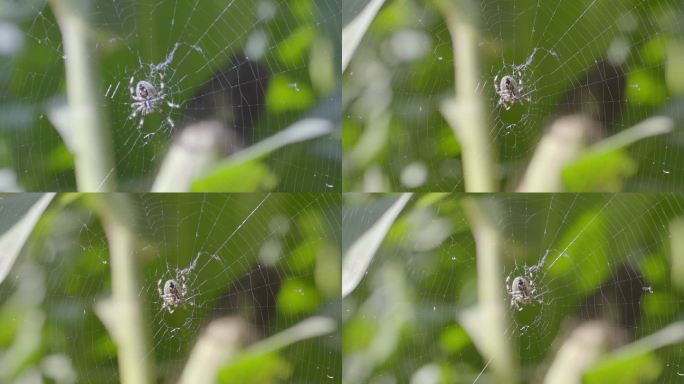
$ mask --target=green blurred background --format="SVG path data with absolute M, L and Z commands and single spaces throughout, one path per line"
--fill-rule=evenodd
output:
M 682 122 L 684 79 L 680 69 L 684 63 L 684 31 L 681 21 L 684 10 L 679 0 L 624 0 L 589 2 L 581 0 L 564 0 L 555 2 L 490 0 L 478 1 L 453 1 L 456 14 L 478 30 L 476 54 L 479 59 L 476 93 L 484 103 L 487 135 L 498 155 L 496 169 L 498 190 L 515 190 L 541 140 L 559 117 L 570 115 L 588 116 L 595 124 L 587 124 L 581 152 L 557 175 L 566 191 L 646 191 L 681 190 L 684 185 L 684 149 L 682 145 Z M 454 80 L 454 52 L 450 34 L 434 1 L 398 0 L 386 1 L 370 25 L 343 76 L 343 184 L 346 191 L 463 191 L 464 183 L 461 144 L 439 110 L 440 103 L 453 96 L 458 80 Z M 513 68 L 529 61 L 529 65 L 521 72 L 532 102 L 514 105 L 509 111 L 497 106 L 498 98 L 494 89 L 494 78 L 517 73 Z M 613 143 L 605 148 L 593 146 L 652 116 L 667 116 L 671 130 L 665 134 L 648 134 L 636 141 Z M 347 27 L 370 1 L 358 0 L 343 3 L 343 27 Z M 464 123 L 463 129 L 477 129 Z
M 304 191 L 328 190 L 340 187 L 339 112 L 339 77 L 335 64 L 339 59 L 339 5 L 315 0 L 170 2 L 166 1 L 83 1 L 81 8 L 90 10 L 91 33 L 102 68 L 100 82 L 103 102 L 113 134 L 118 191 L 148 191 L 173 138 L 190 123 L 216 118 L 229 133 L 227 147 L 248 147 L 307 117 L 320 117 L 332 123 L 332 133 L 311 140 L 289 145 L 283 140 L 277 141 L 276 151 L 258 157 L 236 168 L 218 166 L 206 172 L 223 176 L 219 180 L 203 175 L 198 182 L 205 191 L 297 190 Z M 67 142 L 70 123 L 63 110 L 66 90 L 64 61 L 66 57 L 59 28 L 49 4 L 44 0 L 16 1 L 4 0 L 0 2 L 3 37 L 0 61 L 0 190 L 70 191 L 75 189 L 74 154 Z M 151 74 L 153 65 L 162 64 L 175 51 L 173 57 L 163 71 L 167 98 L 182 106 L 170 112 L 176 128 L 164 123 L 162 113 L 148 115 L 144 127 L 138 130 L 137 119 L 129 120 L 131 99 L 127 84 L 132 75 L 136 81 L 148 79 L 159 89 L 160 78 Z M 65 128 L 58 133 L 60 122 Z
M 156 360 L 158 382 L 176 382 L 201 332 L 211 319 L 236 316 L 245 322 L 254 342 L 269 342 L 269 338 L 313 317 L 324 317 L 336 324 L 339 320 L 339 269 L 340 197 L 330 194 L 221 195 L 217 194 L 153 194 L 131 196 L 138 220 L 135 256 L 142 266 L 141 286 L 137 290 L 146 303 L 153 346 L 150 358 Z M 117 346 L 100 319 L 99 308 L 112 293 L 108 244 L 95 211 L 99 198 L 94 195 L 58 195 L 40 219 L 27 244 L 0 288 L 0 382 L 15 382 L 32 379 L 41 382 L 70 383 L 76 382 L 115 383 L 120 381 L 117 363 Z M 313 338 L 289 335 L 276 349 L 240 350 L 224 364 L 220 376 L 221 383 L 296 383 L 331 382 L 330 376 L 339 380 L 341 366 L 339 336 L 333 331 Z M 197 261 L 188 279 L 188 287 L 195 305 L 176 309 L 173 314 L 161 310 L 161 300 L 157 290 L 157 281 L 175 278 L 176 269 L 188 268 L 196 256 Z M 3 196 L 0 202 L 4 234 L 40 196 L 34 194 Z
M 466 196 L 455 194 L 424 194 L 413 196 L 389 230 L 368 268 L 357 272 L 363 277 L 357 288 L 343 299 L 343 383 L 450 383 L 495 382 L 496 365 L 478 346 L 478 335 L 490 335 L 499 349 L 512 348 L 512 359 L 521 366 L 516 377 L 510 376 L 506 382 L 679 383 L 684 369 L 684 258 L 683 239 L 684 198 L 666 195 L 538 194 L 513 194 Z M 378 228 L 372 226 L 400 196 L 347 194 L 343 211 L 343 266 L 348 264 L 351 246 Z M 477 249 L 466 205 L 474 203 L 492 211 L 494 231 L 500 236 L 501 266 L 496 283 L 481 282 L 483 261 Z M 518 311 L 510 308 L 510 298 L 504 288 L 505 278 L 522 275 L 526 267 L 537 265 L 548 254 L 542 268 L 534 274 L 534 282 L 543 304 L 531 304 Z M 468 316 L 474 317 L 481 299 L 478 292 L 496 284 L 506 315 L 504 334 L 487 328 L 488 320 L 479 318 L 474 329 L 467 328 Z M 568 346 L 580 344 L 579 352 L 569 360 L 578 363 L 594 353 L 588 340 L 604 343 L 585 373 L 575 367 L 559 381 L 551 379 L 550 368 L 559 365 Z M 573 330 L 597 327 L 609 330 L 582 336 Z M 647 336 L 658 333 L 664 338 L 659 346 L 649 345 Z

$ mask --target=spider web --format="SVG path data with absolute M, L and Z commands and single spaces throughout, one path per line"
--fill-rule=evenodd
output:
M 550 3 L 537 0 L 489 1 L 474 1 L 480 33 L 477 48 L 480 65 L 476 91 L 483 99 L 489 135 L 502 166 L 498 169 L 506 189 L 515 190 L 542 140 L 561 117 L 583 115 L 591 119 L 582 137 L 584 145 L 589 146 L 623 133 L 654 116 L 664 116 L 673 123 L 673 130 L 648 134 L 620 149 L 602 157 L 601 170 L 620 180 L 618 186 L 569 184 L 570 189 L 679 190 L 683 184 L 681 138 L 681 90 L 678 72 L 681 36 L 681 2 L 670 0 L 655 2 L 640 0 L 615 2 L 563 0 Z M 345 168 L 343 173 L 347 190 L 393 190 L 456 191 L 464 189 L 460 147 L 439 110 L 441 103 L 455 94 L 453 44 L 442 17 L 432 5 L 417 1 L 387 2 L 375 19 L 356 52 L 344 77 Z M 531 100 L 514 103 L 509 110 L 497 105 L 499 99 L 493 81 L 507 75 L 520 76 L 525 84 L 523 93 Z M 457 2 L 458 12 L 467 9 L 466 2 Z M 566 138 L 561 147 L 571 145 Z
M 497 205 L 499 213 L 495 226 L 502 236 L 503 269 L 500 274 L 501 297 L 508 314 L 508 324 L 500 337 L 513 346 L 515 359 L 520 361 L 522 381 L 536 381 L 544 377 L 564 342 L 577 338 L 571 333 L 575 327 L 601 320 L 613 327 L 608 334 L 619 335 L 621 341 L 609 349 L 657 334 L 683 319 L 684 299 L 672 271 L 676 262 L 671 239 L 681 235 L 673 231 L 684 215 L 684 201 L 678 196 L 652 195 L 503 195 L 476 198 Z M 492 379 L 488 358 L 482 356 L 464 325 L 466 316 L 477 302 L 478 278 L 475 244 L 458 195 L 443 197 L 419 195 L 393 226 L 358 289 L 343 300 L 345 347 L 343 378 L 355 383 L 374 382 L 380 378 L 406 382 L 488 382 Z M 684 373 L 684 343 L 679 342 L 655 349 L 651 358 L 655 359 L 655 372 L 647 382 L 677 382 Z M 531 268 L 536 295 L 542 302 L 525 305 L 521 311 L 511 308 L 510 298 L 503 287 L 505 279 L 523 275 Z M 383 201 L 373 198 L 347 198 L 343 226 L 364 225 L 367 211 Z M 381 329 L 363 339 L 370 329 Z M 481 329 L 482 322 L 476 332 L 491 332 Z
M 101 89 L 114 140 L 115 166 L 107 176 L 121 179 L 119 190 L 143 191 L 149 189 L 171 145 L 179 139 L 180 132 L 201 123 L 217 121 L 222 128 L 212 138 L 215 149 L 225 157 L 272 136 L 299 121 L 314 116 L 334 120 L 335 88 L 332 67 L 336 9 L 326 2 L 281 0 L 245 1 L 104 1 L 93 2 L 92 15 L 102 69 Z M 4 134 L 3 167 L 14 172 L 16 180 L 7 184 L 30 190 L 74 190 L 75 186 L 69 124 L 59 124 L 61 107 L 65 100 L 64 51 L 59 28 L 45 0 L 19 2 L 4 0 L 0 5 L 11 17 L 5 26 L 14 33 L 6 36 L 16 47 L 5 54 L 1 65 L 6 71 L 0 95 L 2 101 Z M 328 190 L 337 186 L 339 151 L 330 151 L 339 140 L 328 134 L 282 148 L 271 154 L 265 162 L 272 173 L 282 176 L 270 188 L 289 190 Z M 167 101 L 179 104 L 180 108 L 169 108 L 163 100 L 157 103 L 161 110 L 147 115 L 143 126 L 139 129 L 140 114 L 130 120 L 132 99 L 128 84 L 131 78 L 150 82 L 159 93 L 163 79 Z M 317 70 L 309 68 L 313 59 Z M 174 126 L 165 121 L 168 115 Z
M 310 318 L 321 317 L 337 322 L 339 318 L 339 283 L 330 278 L 331 265 L 338 264 L 339 198 L 331 194 L 251 194 L 247 195 L 201 194 L 153 194 L 149 195 L 132 195 L 140 217 L 137 256 L 144 261 L 139 294 L 147 303 L 153 347 L 147 358 L 156 360 L 158 378 L 165 382 L 173 382 L 180 375 L 195 344 L 210 320 L 227 317 L 239 317 L 248 324 L 241 332 L 252 335 L 250 343 L 280 334 Z M 48 356 L 58 356 L 71 373 L 73 382 L 119 382 L 116 346 L 103 325 L 98 310 L 103 298 L 111 295 L 108 245 L 92 211 L 76 205 L 57 214 L 43 227 L 30 253 L 36 256 L 15 267 L 11 287 L 17 288 L 24 281 L 35 288 L 36 306 L 44 310 L 47 332 L 41 342 L 44 349 L 32 363 L 23 365 L 19 371 L 24 377 L 37 371 L 45 377 L 50 377 L 43 368 Z M 316 337 L 304 338 L 280 347 L 260 360 L 261 378 L 278 382 L 327 382 L 340 377 L 339 339 L 331 330 Z M 156 282 L 177 277 L 178 270 L 187 269 L 187 301 L 194 305 L 178 306 L 173 313 L 163 309 Z M 5 304 L 0 314 L 17 313 L 13 306 Z M 17 292 L 23 289 L 8 289 L 3 292 Z M 41 335 L 41 327 L 33 333 Z

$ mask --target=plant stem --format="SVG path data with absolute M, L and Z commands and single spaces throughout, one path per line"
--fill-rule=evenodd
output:
M 506 335 L 506 326 L 507 318 L 503 295 L 505 288 L 500 274 L 503 269 L 501 257 L 502 247 L 502 241 L 497 224 L 500 220 L 500 208 L 495 200 L 489 197 L 475 198 L 471 197 L 463 200 L 463 206 L 475 239 L 477 254 L 478 293 L 478 325 L 474 340 L 485 357 L 489 359 L 495 378 L 494 382 L 502 382 L 513 383 L 517 382 L 517 365 L 512 352 L 513 348 Z
M 465 188 L 467 192 L 495 192 L 497 188 L 497 178 L 495 174 L 496 155 L 491 145 L 484 113 L 484 103 L 477 91 L 480 80 L 478 53 L 477 49 L 479 36 L 475 22 L 479 17 L 477 4 L 469 0 L 463 0 L 457 5 L 453 0 L 434 0 L 434 3 L 441 12 L 451 36 L 453 49 L 456 91 L 455 99 L 445 100 L 441 107 L 441 111 L 462 146 L 463 169 L 465 181 Z
M 90 0 L 49 0 L 61 30 L 64 47 L 68 103 L 72 122 L 76 178 L 78 191 L 114 191 L 116 182 L 110 132 L 103 105 L 96 48 L 90 38 L 95 33 L 89 28 L 88 17 L 92 5 Z
M 146 384 L 154 382 L 154 355 L 151 349 L 150 335 L 147 325 L 148 319 L 143 298 L 139 293 L 141 293 L 138 267 L 135 255 L 135 215 L 129 196 L 124 194 L 108 193 L 110 194 L 96 194 L 94 198 L 109 244 L 112 278 L 112 292 L 115 310 L 115 317 L 116 330 L 113 335 L 118 347 L 120 382 L 130 384 Z

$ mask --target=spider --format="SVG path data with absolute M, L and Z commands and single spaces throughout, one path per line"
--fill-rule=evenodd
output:
M 530 97 L 522 94 L 524 88 L 524 84 L 522 80 L 522 73 L 518 70 L 517 74 L 519 79 L 518 81 L 512 76 L 507 75 L 502 77 L 500 83 L 498 80 L 498 75 L 495 76 L 494 83 L 494 87 L 499 97 L 498 105 L 503 105 L 507 111 L 509 110 L 511 105 L 517 102 L 521 103 L 523 100 L 530 102 Z
M 163 76 L 160 75 L 160 90 L 158 93 L 156 89 L 150 82 L 143 80 L 139 81 L 133 88 L 134 76 L 129 80 L 129 88 L 131 97 L 134 101 L 131 105 L 133 111 L 129 117 L 130 120 L 140 114 L 141 118 L 138 124 L 138 128 L 142 127 L 145 116 L 155 111 L 162 113 L 161 105 L 164 104 L 171 108 L 179 108 L 179 105 L 166 100 L 167 96 L 164 91 L 164 83 Z M 167 113 L 166 120 L 170 126 L 174 128 L 174 123 Z
M 515 307 L 519 311 L 523 310 L 523 306 L 530 304 L 534 301 L 536 301 L 541 304 L 543 303 L 542 299 L 536 294 L 536 289 L 533 278 L 533 269 L 525 267 L 525 275 L 515 277 L 511 285 L 509 287 L 510 275 L 505 280 L 507 292 L 511 298 L 510 304 L 511 308 Z
M 186 305 L 194 306 L 193 302 L 188 300 L 187 276 L 190 271 L 186 269 L 182 270 L 176 270 L 176 278 L 167 280 L 162 287 L 162 279 L 159 279 L 157 286 L 159 294 L 162 300 L 162 305 L 161 310 L 167 309 L 169 313 L 173 313 L 177 307 Z

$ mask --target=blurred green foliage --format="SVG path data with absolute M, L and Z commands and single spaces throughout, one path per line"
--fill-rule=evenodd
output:
M 495 336 L 502 343 L 511 343 L 521 367 L 521 382 L 541 380 L 565 342 L 572 342 L 570 329 L 590 320 L 599 320 L 614 325 L 627 344 L 666 329 L 684 318 L 684 291 L 675 287 L 679 278 L 672 265 L 682 262 L 681 250 L 671 248 L 670 238 L 682 235 L 671 228 L 671 223 L 684 217 L 684 200 L 679 196 L 652 194 L 603 195 L 599 194 L 514 195 L 503 194 L 467 197 L 494 203 L 500 212 L 495 226 L 503 238 L 501 288 L 506 278 L 523 274 L 525 267 L 536 265 L 547 255 L 543 268 L 535 273 L 535 285 L 542 294 L 543 304 L 526 306 L 522 311 L 509 310 L 506 334 Z M 343 319 L 344 383 L 408 382 L 471 383 L 482 372 L 481 382 L 490 380 L 489 356 L 483 356 L 459 319 L 478 303 L 478 278 L 476 244 L 461 204 L 464 195 L 429 194 L 415 196 L 393 225 L 358 288 L 343 300 Z M 603 360 L 587 373 L 586 382 L 679 382 L 684 360 L 683 342 L 665 335 L 664 347 L 646 348 L 630 356 L 605 354 Z M 369 213 L 386 203 L 387 197 L 353 194 L 345 197 L 343 226 L 357 229 L 357 234 L 346 241 L 354 241 L 369 228 Z M 500 293 L 505 307 L 509 309 L 510 299 L 505 291 Z
M 543 3 L 533 0 L 508 1 L 504 0 L 464 1 L 454 2 L 459 10 L 466 9 L 471 2 L 477 10 L 473 20 L 482 35 L 475 53 L 481 58 L 479 88 L 472 91 L 481 95 L 485 103 L 489 137 L 499 156 L 500 189 L 514 190 L 548 127 L 556 117 L 571 113 L 584 113 L 600 123 L 600 128 L 589 134 L 589 144 L 627 129 L 653 115 L 669 116 L 674 122 L 673 132 L 638 142 L 600 159 L 579 158 L 569 165 L 564 180 L 567 191 L 680 190 L 684 184 L 684 151 L 681 146 L 682 110 L 684 75 L 678 70 L 684 63 L 684 32 L 680 22 L 684 8 L 677 0 L 588 2 L 577 0 Z M 439 111 L 440 102 L 455 95 L 454 60 L 451 39 L 442 17 L 430 1 L 399 0 L 386 2 L 366 33 L 343 76 L 343 190 L 358 191 L 458 191 L 464 189 L 460 145 Z M 515 73 L 513 66 L 528 63 L 523 72 L 526 93 L 530 92 L 531 102 L 514 105 L 509 112 L 497 106 L 498 99 L 493 86 L 495 77 Z M 360 0 L 348 4 L 345 25 L 369 2 Z
M 203 326 L 217 316 L 242 316 L 264 340 L 313 316 L 323 316 L 337 321 L 339 314 L 339 195 L 301 194 L 247 195 L 199 194 L 132 195 L 139 218 L 137 256 L 143 265 L 140 294 L 147 302 L 159 382 L 168 382 L 179 375 Z M 96 216 L 90 208 L 93 202 L 89 195 L 61 195 L 41 219 L 24 251 L 0 289 L 0 382 L 10 382 L 33 375 L 57 382 L 83 382 L 118 383 L 117 346 L 95 312 L 103 299 L 111 295 L 108 245 Z M 306 340 L 295 340 L 265 354 L 236 355 L 234 361 L 226 362 L 226 371 L 251 383 L 328 382 L 327 376 L 339 377 L 341 362 L 338 337 L 333 334 Z M 156 281 L 173 277 L 177 268 L 185 268 L 199 255 L 188 286 L 194 297 L 195 307 L 179 308 L 172 314 L 162 311 Z M 17 203 L 18 195 L 0 199 L 0 211 L 5 212 Z M 45 368 L 53 359 L 60 362 L 54 372 Z M 13 215 L 4 215 L 4 225 Z
M 176 131 L 180 130 L 188 117 L 208 113 L 212 108 L 229 109 L 245 101 L 236 99 L 203 101 L 212 105 L 193 105 L 199 99 L 197 93 L 212 77 L 219 76 L 224 83 L 211 85 L 210 96 L 217 97 L 243 87 L 247 99 L 257 83 L 262 84 L 265 95 L 251 103 L 251 118 L 258 117 L 256 125 L 245 132 L 245 146 L 259 141 L 314 113 L 334 121 L 339 119 L 330 103 L 339 92 L 339 75 L 333 70 L 339 41 L 338 10 L 324 2 L 314 0 L 250 1 L 181 3 L 150 0 L 131 2 L 98 0 L 91 2 L 93 31 L 102 68 L 101 84 L 113 132 L 117 170 L 121 190 L 142 191 L 148 189 Z M 63 49 L 58 25 L 46 1 L 32 1 L 0 5 L 6 12 L 5 27 L 19 34 L 6 37 L 19 44 L 17 48 L 0 54 L 0 168 L 5 168 L 7 177 L 0 180 L 0 189 L 21 188 L 27 190 L 75 190 L 73 155 L 54 126 L 53 110 L 66 98 Z M 283 148 L 252 166 L 264 170 L 253 175 L 246 184 L 223 188 L 226 184 L 210 179 L 202 181 L 207 190 L 328 190 L 327 183 L 339 188 L 339 151 L 327 151 L 328 147 L 339 139 L 329 135 Z M 166 91 L 181 108 L 173 116 L 176 128 L 162 127 L 163 117 L 157 113 L 149 115 L 142 129 L 127 117 L 131 114 L 128 81 L 132 75 L 138 80 L 150 75 L 149 65 L 162 63 L 174 49 L 178 49 L 165 72 Z M 252 75 L 257 79 L 234 80 L 230 85 L 226 78 L 239 68 L 230 68 L 232 56 L 258 51 L 261 43 L 263 54 L 256 60 L 266 69 Z M 243 169 L 233 169 L 224 177 L 231 180 L 241 180 Z M 222 107 L 215 104 L 221 102 L 229 103 Z M 257 107 L 264 107 L 257 117 Z

